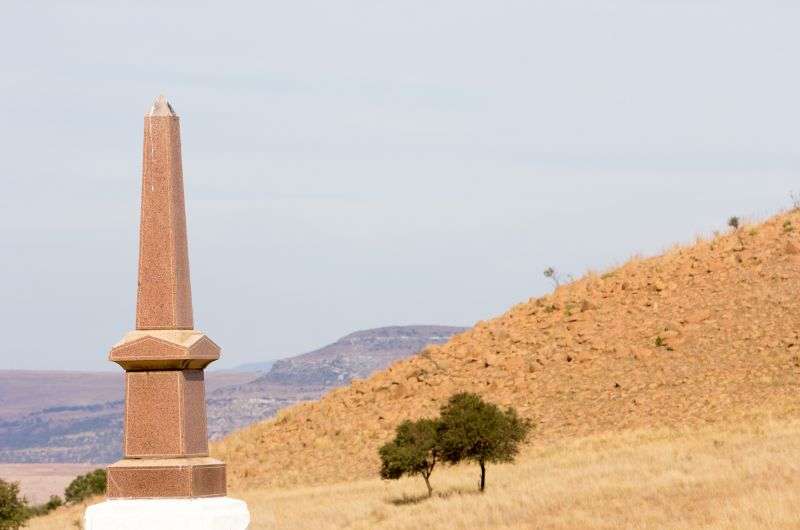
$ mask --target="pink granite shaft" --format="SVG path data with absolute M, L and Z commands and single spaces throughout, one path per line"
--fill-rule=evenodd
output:
M 166 113 L 152 112 L 144 118 L 144 139 L 138 287 L 136 322 L 136 329 L 193 329 L 193 322 L 181 156 L 180 125 L 178 117 L 170 110 Z

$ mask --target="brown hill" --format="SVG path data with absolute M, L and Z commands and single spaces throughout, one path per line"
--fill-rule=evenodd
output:
M 700 240 L 690 247 L 675 248 L 656 258 L 634 260 L 604 275 L 591 274 L 544 297 L 519 304 L 500 317 L 480 324 L 440 346 L 430 347 L 414 358 L 396 363 L 390 369 L 327 394 L 321 401 L 294 406 L 273 420 L 242 430 L 214 446 L 214 452 L 228 461 L 230 479 L 235 487 L 320 483 L 374 476 L 377 469 L 376 449 L 402 419 L 435 414 L 442 402 L 455 391 L 477 391 L 497 403 L 513 405 L 537 423 L 533 444 L 556 443 L 566 437 L 635 428 L 693 426 L 717 422 L 735 422 L 763 416 L 798 416 L 800 363 L 800 213 L 790 212 L 708 241 Z

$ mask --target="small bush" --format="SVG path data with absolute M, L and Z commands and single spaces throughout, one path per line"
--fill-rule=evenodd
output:
M 19 495 L 19 487 L 18 483 L 6 482 L 0 479 L 0 530 L 16 530 L 23 527 L 29 516 L 27 506 L 26 500 Z
M 46 503 L 32 506 L 28 508 L 28 513 L 29 517 L 36 517 L 45 515 L 58 508 L 64 504 L 64 501 L 59 496 L 53 495 Z
M 543 271 L 543 275 L 547 278 L 553 281 L 555 287 L 557 288 L 560 286 L 560 282 L 559 275 L 553 267 L 549 267 Z
M 728 226 L 736 230 L 738 229 L 740 225 L 740 221 L 739 217 L 735 216 L 733 216 L 729 218 L 728 222 Z
M 105 494 L 107 485 L 106 469 L 98 469 L 80 476 L 73 480 L 65 490 L 65 502 L 72 504 L 78 503 L 92 496 Z
M 56 495 L 51 495 L 49 501 L 44 504 L 45 509 L 49 512 L 58 508 L 62 506 L 64 502 L 62 498 Z

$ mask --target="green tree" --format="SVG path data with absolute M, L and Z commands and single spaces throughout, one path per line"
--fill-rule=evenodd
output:
M 72 504 L 80 502 L 90 497 L 106 493 L 107 478 L 105 469 L 98 469 L 80 476 L 73 480 L 65 490 L 65 501 Z
M 26 499 L 19 497 L 19 487 L 18 483 L 14 483 L 6 482 L 0 479 L 0 530 L 16 530 L 23 527 L 25 522 L 28 517 Z
M 404 475 L 421 475 L 425 482 L 430 497 L 433 491 L 429 480 L 437 461 L 437 433 L 438 421 L 431 419 L 421 419 L 416 421 L 405 421 L 397 427 L 394 440 L 382 446 L 379 450 L 380 457 L 382 463 L 380 473 L 381 478 L 397 480 Z
M 440 457 L 443 461 L 454 464 L 463 461 L 478 462 L 481 471 L 480 482 L 480 492 L 485 490 L 487 463 L 512 462 L 518 452 L 520 443 L 524 441 L 532 426 L 528 420 L 520 418 L 515 410 L 510 407 L 504 411 L 494 404 L 485 402 L 480 396 L 470 393 L 460 393 L 451 397 L 441 410 L 441 416 L 437 429 L 437 446 Z

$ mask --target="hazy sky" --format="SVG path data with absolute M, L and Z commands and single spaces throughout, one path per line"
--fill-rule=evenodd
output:
M 6 2 L 0 23 L 0 179 L 0 333 L 0 368 L 115 369 L 106 359 L 108 348 L 133 326 L 143 114 L 156 94 L 164 91 L 181 117 L 195 322 L 224 348 L 220 367 L 302 353 L 360 328 L 413 323 L 469 325 L 550 289 L 541 271 L 548 266 L 576 276 L 722 228 L 730 215 L 760 218 L 789 205 L 789 191 L 800 190 L 800 92 L 800 4 L 790 0 L 446 1 L 215 2 L 212 8 L 197 2 L 70 2 Z

